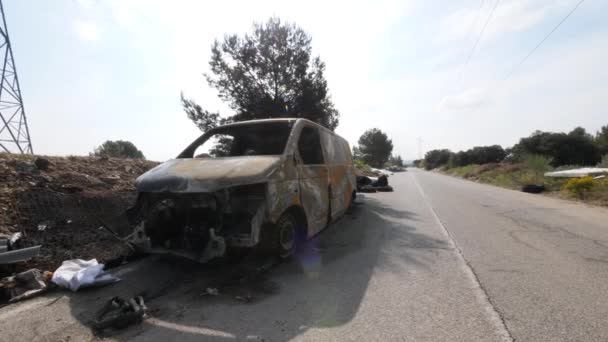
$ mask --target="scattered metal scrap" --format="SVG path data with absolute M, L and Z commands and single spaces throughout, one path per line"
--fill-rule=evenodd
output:
M 357 176 L 357 192 L 364 192 L 371 193 L 379 191 L 382 192 L 392 192 L 393 188 L 388 185 L 388 176 L 382 175 L 378 177 Z
M 219 294 L 219 290 L 216 288 L 206 288 L 205 293 L 204 291 L 203 295 L 218 296 Z
M 119 297 L 114 297 L 108 301 L 96 315 L 93 324 L 94 329 L 101 331 L 108 328 L 121 329 L 133 324 L 141 322 L 146 316 L 147 308 L 141 295 L 136 297 L 125 300 Z
M 6 235 L 0 236 L 0 265 L 11 264 L 18 262 L 25 261 L 30 259 L 38 255 L 41 247 L 40 245 L 31 247 L 23 248 L 18 248 L 19 242 L 21 240 L 22 234 L 20 233 L 15 233 L 9 236 Z
M 546 177 L 555 177 L 574 178 L 578 178 L 590 176 L 600 176 L 608 174 L 608 168 L 585 167 L 587 168 L 580 168 L 560 171 L 548 172 L 543 175 Z
M 8 302 L 11 303 L 34 297 L 47 291 L 49 281 L 51 276 L 51 272 L 44 272 L 44 273 L 37 269 L 32 269 L 9 277 L 3 278 L 0 282 L 0 290 L 2 290 L 4 296 L 8 298 Z

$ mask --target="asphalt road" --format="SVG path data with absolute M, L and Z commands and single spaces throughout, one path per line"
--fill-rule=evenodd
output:
M 126 296 L 144 292 L 151 315 L 142 324 L 119 331 L 105 333 L 102 338 L 120 341 L 465 341 L 608 341 L 608 236 L 608 210 L 474 183 L 428 172 L 412 170 L 390 177 L 396 192 L 369 194 L 358 200 L 352 211 L 313 240 L 294 258 L 277 264 L 271 260 L 255 258 L 205 265 L 199 265 L 173 258 L 151 257 L 113 270 L 124 280 L 108 287 L 72 293 L 58 292 L 0 309 L 0 341 L 83 341 L 97 339 L 87 327 L 97 308 L 114 295 Z M 207 288 L 218 289 L 219 295 L 205 295 Z

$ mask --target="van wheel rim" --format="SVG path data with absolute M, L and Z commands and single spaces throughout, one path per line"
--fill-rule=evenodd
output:
M 281 222 L 280 229 L 279 242 L 283 250 L 288 251 L 292 249 L 294 245 L 295 241 L 295 226 L 290 220 L 286 220 Z

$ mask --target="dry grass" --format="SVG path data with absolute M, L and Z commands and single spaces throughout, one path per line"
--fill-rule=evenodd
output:
M 443 172 L 451 175 L 475 181 L 515 190 L 520 189 L 525 184 L 536 183 L 535 175 L 533 171 L 526 168 L 526 166 L 521 164 L 510 164 L 493 163 L 481 165 L 471 165 L 443 170 Z M 544 184 L 547 190 L 546 194 L 552 196 L 567 199 L 577 200 L 596 205 L 608 206 L 608 179 L 600 179 L 594 180 L 594 186 L 586 193 L 584 201 L 563 190 L 564 186 L 568 180 L 567 178 L 555 178 L 542 176 L 538 182 Z

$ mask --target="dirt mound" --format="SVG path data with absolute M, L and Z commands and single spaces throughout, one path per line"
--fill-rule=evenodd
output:
M 59 266 L 63 260 L 75 258 L 96 258 L 101 262 L 120 256 L 126 252 L 126 245 L 117 242 L 116 237 L 100 226 L 106 225 L 124 234 L 129 229 L 124 217 L 124 211 L 133 203 L 135 195 L 133 184 L 136 177 L 159 163 L 144 160 L 89 157 L 53 157 L 22 155 L 0 154 L 0 234 L 23 232 L 22 246 L 42 245 L 40 256 L 23 266 L 52 270 Z

